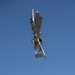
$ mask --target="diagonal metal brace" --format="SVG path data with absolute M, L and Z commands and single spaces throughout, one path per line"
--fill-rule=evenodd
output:
M 40 43 L 39 39 L 37 38 L 38 43 L 41 49 L 42 55 L 43 53 L 44 61 L 46 59 L 46 55 L 43 48 Z

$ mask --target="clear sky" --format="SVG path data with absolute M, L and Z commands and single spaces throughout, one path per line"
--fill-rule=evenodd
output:
M 0 0 L 0 75 L 75 75 L 75 1 L 73 0 L 6 0 Z M 32 36 L 33 38 L 33 33 L 30 27 L 30 21 L 31 11 L 32 7 L 36 12 L 38 10 L 41 15 L 43 18 L 42 28 L 41 32 L 41 36 L 43 39 L 43 47 L 47 57 L 46 61 L 45 62 L 43 58 L 36 59 L 34 56 L 34 51 L 33 46 L 31 42 Z

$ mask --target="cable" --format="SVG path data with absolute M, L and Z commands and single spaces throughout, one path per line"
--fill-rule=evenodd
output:
M 46 75 L 49 75 L 49 70 L 47 64 L 46 60 L 44 64 L 45 66 Z

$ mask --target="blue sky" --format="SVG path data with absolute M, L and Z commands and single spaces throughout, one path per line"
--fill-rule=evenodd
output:
M 10 0 L 4 1 L 6 0 L 0 0 L 0 75 L 75 75 L 75 1 L 73 0 L 44 0 L 46 1 L 40 0 L 26 0 Z M 30 27 L 30 21 L 31 11 L 32 7 L 36 12 L 38 10 L 41 15 L 43 18 L 42 28 L 41 32 L 41 36 L 43 39 L 43 47 L 47 56 L 47 58 L 45 62 L 43 58 L 36 59 L 34 56 L 34 51 L 33 46 L 31 42 L 32 36 L 33 38 L 33 33 Z

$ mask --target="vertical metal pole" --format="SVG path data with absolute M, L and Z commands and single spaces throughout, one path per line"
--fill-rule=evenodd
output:
M 32 8 L 32 19 L 34 23 L 34 10 Z

